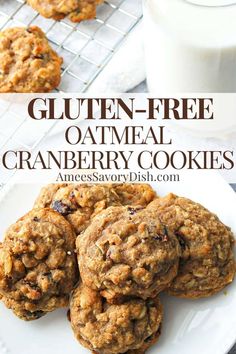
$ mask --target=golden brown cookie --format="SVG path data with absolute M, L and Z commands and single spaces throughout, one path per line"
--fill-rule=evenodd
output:
M 100 296 L 99 293 L 86 287 L 81 283 L 72 296 L 70 306 L 70 315 L 72 328 L 76 337 L 83 345 L 94 353 L 101 354 L 117 354 L 121 353 L 134 354 L 139 354 L 144 353 L 147 348 L 157 340 L 160 334 L 160 329 L 163 316 L 161 304 L 159 298 L 145 300 L 137 299 L 126 299 L 123 303 L 116 305 L 107 303 L 105 299 Z
M 158 216 L 163 223 L 167 225 L 172 232 L 178 237 L 182 252 L 178 275 L 174 280 L 168 290 L 170 294 L 181 297 L 188 298 L 198 298 L 211 296 L 223 289 L 228 284 L 232 282 L 235 275 L 235 269 L 236 269 L 233 251 L 234 243 L 234 238 L 231 230 L 220 221 L 217 216 L 212 213 L 199 204 L 185 198 L 171 194 L 163 198 L 157 199 L 149 205 L 150 208 L 156 208 Z
M 73 226 L 77 234 L 82 233 L 89 224 L 92 218 L 101 211 L 110 206 L 121 205 L 138 205 L 145 206 L 153 200 L 157 196 L 150 186 L 146 184 L 50 184 L 42 189 L 39 196 L 36 201 L 34 206 L 35 208 L 50 207 L 63 215 Z
M 28 4 L 37 11 L 43 16 L 47 18 L 52 18 L 56 20 L 62 19 L 68 16 L 69 19 L 74 22 L 79 22 L 83 20 L 87 20 L 92 19 L 96 16 L 96 10 L 97 6 L 105 0 L 27 0 Z
M 35 26 L 25 28 L 19 27 L 7 29 L 1 32 L 0 33 L 0 93 L 7 93 L 11 92 L 22 93 L 39 93 L 50 92 L 59 85 L 61 76 L 61 68 L 62 60 L 50 46 L 44 34 L 41 29 Z
M 150 297 L 154 297 L 169 285 L 177 274 L 180 254 L 178 240 L 159 220 L 155 211 L 151 208 L 143 209 L 139 207 L 110 207 L 99 214 L 94 218 L 89 226 L 80 237 L 77 238 L 76 244 L 81 277 L 85 285 L 95 290 L 99 290 L 106 299 L 111 302 L 117 302 L 124 296 L 136 296 L 145 299 Z
M 78 274 L 76 258 L 74 252 L 74 247 L 75 235 L 69 223 L 58 213 L 50 209 L 35 209 L 20 219 L 7 230 L 0 249 L 0 293 L 3 301 L 8 308 L 12 309 L 17 316 L 25 320 L 34 320 L 44 315 L 49 312 L 61 307 L 67 306 L 70 293 L 75 283 L 78 279 Z

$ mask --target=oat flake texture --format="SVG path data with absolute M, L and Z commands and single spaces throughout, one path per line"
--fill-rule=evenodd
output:
M 233 235 L 229 227 L 225 226 L 216 215 L 212 213 L 199 204 L 185 198 L 171 194 L 166 197 L 157 199 L 149 205 L 150 208 L 155 208 L 160 219 L 175 234 L 179 241 L 181 249 L 181 256 L 180 265 L 177 277 L 173 281 L 168 290 L 170 294 L 180 297 L 189 298 L 198 298 L 211 296 L 218 292 L 233 281 L 235 275 L 236 265 L 233 250 L 235 242 Z
M 18 27 L 6 29 L 0 33 L 0 93 L 46 93 L 51 91 L 59 85 L 61 78 L 61 68 L 62 60 L 50 46 L 45 35 L 39 27 L 35 26 L 31 26 L 27 28 Z
M 177 274 L 180 253 L 178 241 L 175 235 L 171 232 L 159 221 L 154 208 L 145 208 L 129 206 L 125 207 L 110 207 L 99 214 L 93 219 L 90 225 L 81 236 L 77 238 L 76 243 L 79 265 L 82 281 L 89 287 L 95 290 L 99 290 L 106 299 L 111 302 L 115 302 L 124 296 L 135 296 L 145 299 L 155 296 L 169 285 L 173 279 Z
M 121 353 L 134 354 L 143 354 L 153 344 L 157 341 L 160 335 L 160 329 L 163 315 L 160 301 L 158 298 L 145 300 L 137 299 L 128 299 L 118 305 L 112 305 L 107 303 L 97 292 L 86 287 L 81 283 L 71 297 L 70 310 L 71 323 L 75 336 L 83 345 L 94 353 L 105 354 L 117 354 Z
M 17 316 L 25 320 L 34 320 L 58 308 L 63 307 L 68 305 L 69 295 L 75 284 L 78 280 L 78 275 L 76 258 L 74 252 L 75 235 L 69 223 L 58 213 L 50 209 L 37 209 L 30 212 L 20 219 L 7 230 L 3 241 L 0 248 L 0 293 L 2 300 L 8 308 L 12 309 Z

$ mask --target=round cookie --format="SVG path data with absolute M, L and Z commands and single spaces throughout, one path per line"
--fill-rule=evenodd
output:
M 101 297 L 99 293 L 86 287 L 81 283 L 77 289 L 73 293 L 70 304 L 70 316 L 72 328 L 77 339 L 83 345 L 94 353 L 101 354 L 117 354 L 121 353 L 134 354 L 141 354 L 159 339 L 161 324 L 163 316 L 162 307 L 159 298 L 145 300 L 137 299 L 126 299 L 123 303 L 116 305 L 107 303 L 105 299 Z
M 7 307 L 13 310 L 18 317 L 24 320 L 34 320 L 46 314 L 46 313 L 68 305 L 69 295 L 78 278 L 78 274 L 76 258 L 74 252 L 75 235 L 70 225 L 61 215 L 50 209 L 33 210 L 20 219 L 7 230 L 4 239 L 0 248 L 0 296 Z
M 89 226 L 80 237 L 77 238 L 76 245 L 81 277 L 85 285 L 95 290 L 99 290 L 104 297 L 110 302 L 116 302 L 125 296 L 135 296 L 145 299 L 150 297 L 154 297 L 169 285 L 177 273 L 179 261 L 179 246 L 177 238 L 160 222 L 155 212 L 152 208 L 143 209 L 139 207 L 109 207 L 94 218 Z
M 1 32 L 0 33 L 0 93 L 9 93 L 13 92 L 18 93 L 39 93 L 50 92 L 59 85 L 61 76 L 61 68 L 62 60 L 50 46 L 42 30 L 36 26 L 32 26 L 27 28 L 18 27 L 7 29 Z
M 228 284 L 232 282 L 235 274 L 236 266 L 234 258 L 233 249 L 235 241 L 231 230 L 220 221 L 217 216 L 212 213 L 199 204 L 185 198 L 170 194 L 164 198 L 160 198 L 151 203 L 149 207 L 155 208 L 160 219 L 178 237 L 182 252 L 179 271 L 177 276 L 172 283 L 168 290 L 169 294 L 185 298 L 198 298 L 211 296 L 223 289 Z
M 96 9 L 97 5 L 101 4 L 105 0 L 27 0 L 28 4 L 37 11 L 43 16 L 47 18 L 52 18 L 58 20 L 65 18 L 67 16 L 73 22 L 79 22 L 83 20 L 93 19 L 96 15 Z
M 64 216 L 71 224 L 74 227 L 76 234 L 83 232 L 96 214 L 110 206 L 123 205 L 140 205 L 145 206 L 153 200 L 157 196 L 150 186 L 146 184 L 50 184 L 42 189 L 39 196 L 36 201 L 34 207 L 50 207 Z

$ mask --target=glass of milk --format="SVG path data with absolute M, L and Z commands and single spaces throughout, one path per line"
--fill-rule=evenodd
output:
M 236 92 L 236 1 L 230 0 L 144 0 L 144 9 L 146 60 L 147 79 L 149 91 L 156 92 L 213 92 Z

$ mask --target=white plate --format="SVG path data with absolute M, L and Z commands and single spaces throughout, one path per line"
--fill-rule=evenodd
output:
M 236 281 L 225 291 L 209 299 L 192 301 L 178 299 L 162 295 L 165 313 L 162 335 L 159 343 L 150 350 L 148 354 L 190 354 L 226 354 L 236 341 Z M 66 310 L 60 310 L 50 314 L 34 322 L 25 322 L 18 319 L 0 303 L 0 354 L 66 354 L 90 353 L 79 345 L 74 338 L 66 317 Z M 184 183 L 168 183 L 155 186 L 158 194 L 164 195 L 170 191 L 194 199 L 219 215 L 223 222 L 227 223 L 236 233 L 236 195 L 220 176 L 212 172 L 194 173 L 186 178 Z M 33 185 L 13 185 L 0 196 L 0 235 L 2 235 L 6 227 L 31 208 L 40 186 Z

